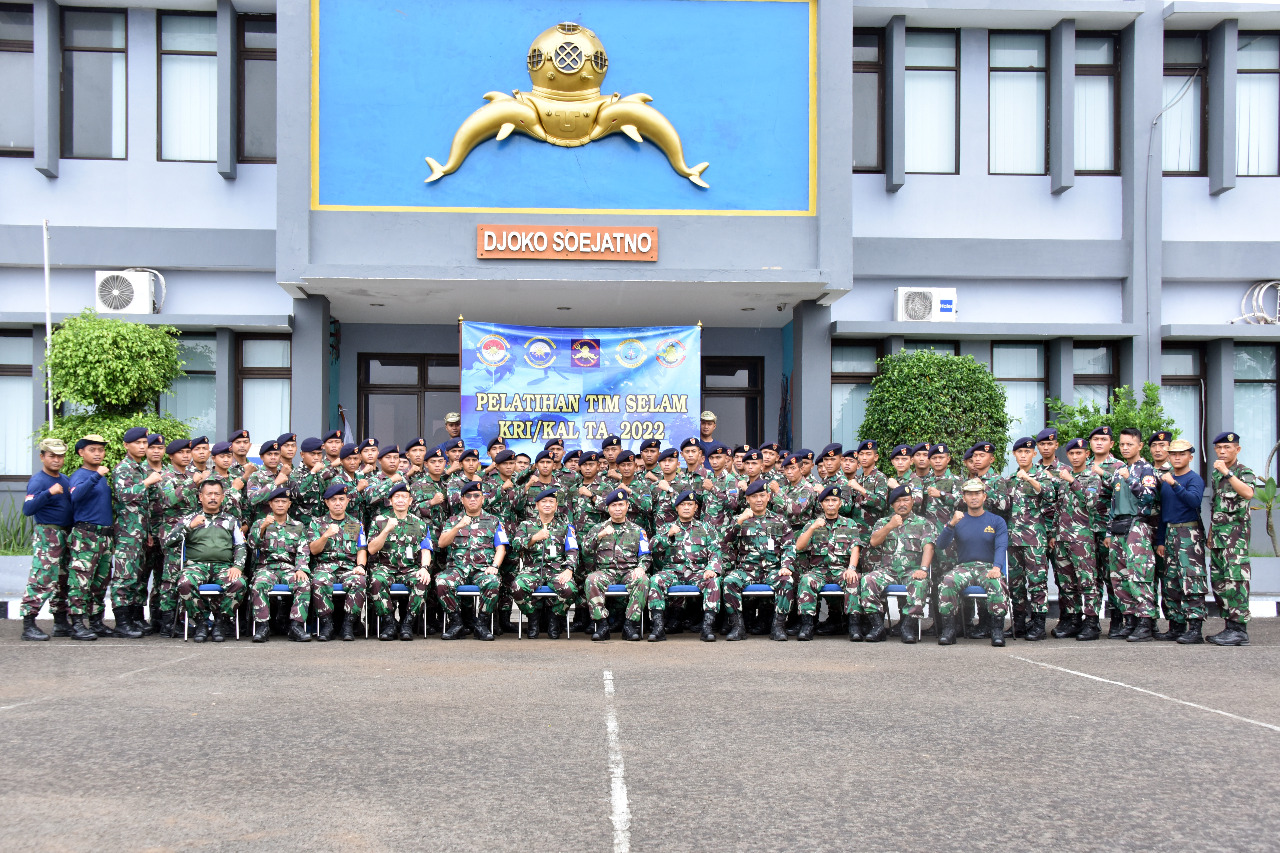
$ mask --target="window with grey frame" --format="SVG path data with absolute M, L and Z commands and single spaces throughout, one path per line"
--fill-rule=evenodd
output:
M 0 3 L 0 79 L 5 83 L 0 89 L 0 156 L 21 157 L 33 156 L 35 131 L 33 90 L 34 82 L 34 62 L 33 43 L 34 21 L 33 7 L 29 4 Z
M 1204 353 L 1197 345 L 1170 345 L 1163 346 L 1161 356 L 1161 405 L 1182 437 L 1195 445 L 1197 458 L 1202 462 L 1205 458 L 1203 442 Z
M 0 407 L 0 477 L 26 477 L 31 474 L 33 453 L 31 437 L 34 413 L 33 340 L 30 331 L 25 332 L 0 330 L 0 397 L 6 404 Z
M 833 342 L 831 348 L 831 441 L 842 444 L 846 449 L 856 445 L 861 424 L 865 418 L 866 403 L 870 393 L 873 381 L 878 374 L 878 360 L 881 355 L 880 342 Z
M 1077 342 L 1073 348 L 1073 402 L 1078 405 L 1087 402 L 1095 404 L 1105 412 L 1109 411 L 1111 394 L 1118 385 L 1114 348 L 1111 343 Z
M 402 445 L 421 435 L 431 447 L 448 439 L 444 419 L 449 412 L 458 410 L 460 399 L 460 370 L 458 354 L 391 354 L 359 353 L 357 361 L 357 424 L 362 437 L 376 437 L 382 442 Z
M 248 429 L 255 444 L 274 438 L 289 429 L 291 414 L 291 338 L 280 335 L 241 335 L 237 341 L 237 379 L 236 410 L 240 420 L 232 427 Z
M 217 91 L 216 14 L 189 12 L 162 12 L 157 15 L 158 70 L 157 157 L 161 161 L 214 162 L 217 158 Z
M 242 163 L 276 163 L 276 15 L 239 15 L 238 20 L 238 64 L 239 108 L 238 161 Z
M 941 354 L 955 356 L 958 351 L 958 343 L 954 341 L 932 340 L 906 340 L 903 344 L 901 352 L 932 351 Z
M 81 9 L 62 7 L 61 156 L 67 159 L 127 159 L 127 18 L 123 10 Z
M 1074 120 L 1075 174 L 1092 175 L 1119 175 L 1119 105 L 1117 82 L 1119 78 L 1118 39 L 1114 33 L 1077 33 L 1075 41 Z
M 758 445 L 762 442 L 763 388 L 763 359 L 759 357 L 741 357 L 705 356 L 702 360 L 702 410 L 712 410 L 717 416 L 715 439 L 730 445 L 745 444 Z M 677 444 L 687 436 L 672 436 L 673 442 Z
M 990 32 L 988 41 L 989 59 L 989 135 L 989 174 L 1044 175 L 1048 172 L 1047 37 L 1044 32 Z
M 1277 441 L 1277 425 L 1280 397 L 1277 393 L 1277 347 L 1273 345 L 1243 345 L 1237 342 L 1234 348 L 1234 402 L 1233 421 L 1227 425 L 1241 436 L 1240 460 L 1261 478 L 1276 477 L 1280 454 L 1268 471 L 1266 465 L 1266 460 Z
M 1163 113 L 1161 117 L 1162 170 L 1165 175 L 1207 175 L 1207 150 L 1208 112 L 1206 78 L 1208 68 L 1207 39 L 1203 33 L 1165 33 L 1164 41 Z
M 855 29 L 853 35 L 853 53 L 852 72 L 853 108 L 851 116 L 853 129 L 853 172 L 883 172 L 883 128 L 884 72 L 883 29 Z
M 904 163 L 906 173 L 931 174 L 957 174 L 959 170 L 959 54 L 958 30 L 921 30 L 911 29 L 905 33 L 905 115 L 904 120 L 905 140 Z
M 193 436 L 205 435 L 215 442 L 221 439 L 216 434 L 216 376 L 217 344 L 215 334 L 184 334 L 178 338 L 179 359 L 184 362 L 183 375 L 172 382 L 169 390 L 160 396 L 157 409 L 187 423 Z
M 1280 34 L 1241 31 L 1238 35 L 1236 93 L 1236 140 L 1237 144 L 1236 173 L 1241 176 L 1274 176 L 1280 173 Z

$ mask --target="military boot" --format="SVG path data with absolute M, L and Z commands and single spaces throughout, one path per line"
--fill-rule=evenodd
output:
M 116 637 L 134 639 L 141 638 L 142 634 L 141 630 L 134 626 L 129 616 L 130 608 L 126 606 L 122 606 L 119 608 L 114 609 L 115 623 L 114 633 Z
M 219 643 L 224 642 L 230 632 L 230 627 L 226 618 L 220 615 L 213 616 L 213 623 L 212 632 L 210 638 L 212 642 Z
M 47 641 L 51 637 L 47 634 L 36 625 L 36 615 L 23 616 L 23 632 L 21 638 L 22 640 L 37 641 Z
M 441 640 L 455 640 L 464 636 L 464 626 L 461 614 L 459 611 L 446 612 L 446 625 L 444 630 L 441 635 Z
M 475 639 L 485 641 L 491 641 L 495 639 L 496 631 L 490 629 L 489 622 L 489 614 L 481 612 L 473 618 L 472 633 Z
M 1128 635 L 1125 631 L 1125 618 L 1121 613 L 1114 612 L 1110 619 L 1107 635 L 1107 639 L 1126 639 Z
M 700 639 L 705 642 L 714 642 L 716 639 L 715 631 L 716 613 L 713 611 L 704 611 Z
M 610 634 L 609 623 L 607 619 L 594 620 L 593 632 L 590 638 L 594 641 L 606 641 L 610 639 Z
M 512 609 L 508 606 L 498 612 L 498 616 L 494 623 L 493 632 L 495 636 L 501 636 L 505 633 L 510 634 L 518 633 L 516 627 L 512 621 Z
M 1020 638 L 1025 637 L 1028 629 L 1028 614 L 1024 609 L 1016 608 L 1013 613 L 1011 637 L 1016 638 Z
M 785 641 L 789 639 L 786 630 L 787 614 L 775 612 L 771 627 L 769 634 L 771 640 L 778 641 Z
M 647 638 L 647 642 L 657 642 L 664 641 L 667 637 L 665 626 L 665 611 L 661 610 L 650 610 L 651 627 L 650 632 Z
M 308 642 L 312 639 L 306 630 L 304 623 L 300 621 L 291 621 L 288 630 L 288 637 L 295 642 Z
M 1176 641 L 1187 629 L 1187 622 L 1170 619 L 1168 623 L 1168 630 L 1154 634 L 1153 639 L 1160 641 Z
M 1132 614 L 1128 614 L 1123 617 L 1123 624 L 1113 639 L 1118 639 L 1127 640 L 1137 626 L 1137 616 Z
M 875 643 L 884 641 L 887 635 L 887 631 L 884 620 L 883 612 L 877 611 L 866 615 L 869 622 L 869 628 L 864 638 L 866 642 Z
M 845 621 L 846 615 L 844 610 L 843 603 L 828 602 L 828 618 L 824 621 L 817 624 L 814 633 L 819 636 L 837 635 L 845 630 Z
M 141 631 L 144 636 L 148 636 L 154 633 L 153 627 L 147 620 L 144 610 L 144 605 L 133 605 L 131 613 L 131 621 L 137 629 Z M 158 612 L 158 606 L 153 610 Z
M 968 639 L 988 639 L 991 635 L 991 618 L 989 612 L 983 607 L 979 612 L 976 625 L 966 622 L 964 636 Z
M 642 639 L 642 635 L 639 618 L 635 620 L 627 619 L 624 620 L 622 629 L 623 639 L 629 641 L 638 641 Z
M 1202 620 L 1196 619 L 1188 619 L 1184 632 L 1175 640 L 1179 644 L 1203 644 L 1205 640 L 1202 634 Z
M 254 626 L 254 632 L 252 639 L 252 643 L 264 643 L 268 641 L 271 631 L 270 619 L 265 621 L 255 621 Z
M 549 606 L 545 611 L 549 616 L 546 629 L 546 634 L 549 639 L 556 640 L 560 638 L 561 634 L 561 625 L 565 617 L 564 614 L 555 614 Z
M 813 639 L 815 628 L 815 614 L 800 614 L 801 625 L 796 638 L 801 641 L 809 641 Z
M 71 622 L 67 611 L 53 613 L 54 628 L 52 636 L 56 638 L 69 638 L 72 634 Z
M 747 635 L 745 627 L 743 615 L 741 611 L 727 613 L 726 620 L 729 627 L 729 631 L 726 637 L 726 641 L 737 641 L 744 640 Z
M 1210 643 L 1221 646 L 1238 646 L 1249 645 L 1249 638 L 1247 632 L 1246 624 L 1232 620 L 1226 620 L 1224 630 L 1205 639 Z
M 798 635 L 800 630 L 800 614 L 794 610 L 787 615 L 785 622 L 785 632 L 788 637 L 793 637 Z
M 770 633 L 768 614 L 763 606 L 756 605 L 747 621 L 748 625 L 748 633 L 758 636 L 764 635 Z
M 1089 641 L 1098 640 L 1101 635 L 1101 630 L 1099 624 L 1099 616 L 1081 616 L 1081 627 L 1074 637 L 1078 641 Z
M 1031 614 L 1024 637 L 1028 641 L 1040 641 L 1046 639 L 1046 632 L 1045 628 L 1046 614 Z
M 1127 639 L 1127 642 L 1145 642 L 1152 641 L 1154 637 L 1153 632 L 1153 619 L 1148 617 L 1142 617 L 1137 619 L 1133 630 Z
M 355 637 L 355 631 L 356 617 L 354 613 L 344 611 L 340 628 L 342 641 L 354 641 Z
M 1080 632 L 1082 626 L 1083 618 L 1082 614 L 1074 614 L 1060 613 L 1058 623 L 1052 631 L 1052 637 L 1059 639 L 1063 639 L 1075 636 Z
M 1006 645 L 1005 640 L 1005 633 L 1004 617 L 992 614 L 990 619 L 991 643 L 992 647 L 1003 647 Z
M 588 610 L 585 606 L 575 606 L 574 610 L 574 614 L 569 626 L 570 632 L 582 632 L 591 627 Z
M 378 636 L 378 641 L 392 641 L 398 638 L 398 625 L 395 616 L 394 609 L 381 619 L 381 627 Z
M 319 642 L 327 642 L 333 639 L 333 619 L 332 614 L 318 617 L 318 630 L 315 639 Z
M 442 629 L 442 614 L 433 607 L 424 604 L 423 613 L 423 636 L 426 637 L 434 636 L 440 633 Z
M 952 645 L 956 643 L 957 623 L 958 618 L 956 614 L 948 616 L 939 616 L 935 618 L 939 625 L 939 632 L 937 641 L 939 645 Z
M 901 641 L 905 644 L 915 644 L 917 641 L 917 632 L 918 618 L 910 616 L 905 616 L 900 620 L 899 631 Z
M 623 611 L 615 608 L 607 611 L 607 619 L 610 631 L 618 631 L 622 629 L 624 620 L 624 615 Z
M 411 641 L 414 639 L 413 630 L 415 615 L 411 610 L 407 601 L 402 605 L 403 613 L 403 617 L 400 622 L 399 629 L 399 639 L 402 641 Z
M 152 609 L 151 615 L 152 617 L 149 629 L 149 633 L 155 635 L 161 635 L 165 622 L 166 613 L 158 606 Z
M 94 632 L 97 637 L 110 637 L 114 636 L 113 630 L 105 625 L 103 621 L 103 613 L 100 612 L 89 617 L 88 622 L 89 629 Z
M 85 624 L 82 617 L 71 615 L 69 621 L 71 631 L 70 638 L 74 640 L 83 641 L 95 641 L 99 637 L 89 626 Z
M 862 630 L 862 615 L 859 611 L 848 614 L 848 639 L 852 642 L 860 642 L 864 641 L 864 636 Z
M 192 622 L 188 639 L 192 642 L 199 643 L 204 643 L 209 637 L 208 620 L 203 615 Z

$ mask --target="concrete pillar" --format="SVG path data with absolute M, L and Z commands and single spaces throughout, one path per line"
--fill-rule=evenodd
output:
M 1218 24 L 1209 34 L 1208 43 L 1209 63 L 1206 85 L 1209 119 L 1207 150 L 1210 195 L 1218 195 L 1236 186 L 1236 96 L 1238 35 L 1238 21 L 1226 20 Z
M 796 305 L 793 314 L 793 369 L 791 373 L 793 444 L 798 447 L 822 447 L 831 441 L 830 375 L 831 355 L 831 327 L 830 308 L 813 301 L 805 301 Z
M 1235 429 L 1234 418 L 1234 341 L 1230 339 L 1216 339 L 1208 342 L 1206 346 L 1206 365 L 1204 415 L 1205 441 L 1209 441 L 1218 434 L 1229 429 Z M 1211 447 L 1198 448 L 1199 454 L 1211 464 L 1213 460 Z
M 232 330 L 218 327 L 215 331 L 216 342 L 215 365 L 215 421 L 216 437 L 214 443 L 224 440 L 234 429 L 238 428 L 239 413 L 235 411 L 236 367 L 236 356 L 237 338 Z
M 1074 186 L 1074 90 L 1075 68 L 1075 20 L 1063 20 L 1050 30 L 1049 45 L 1049 166 L 1052 194 L 1060 194 Z
M 1046 397 L 1058 398 L 1067 405 L 1072 405 L 1074 401 L 1073 391 L 1074 385 L 1073 350 L 1074 342 L 1069 338 L 1059 338 L 1048 341 L 1046 356 Z
M 326 428 L 328 421 L 329 380 L 328 373 L 330 360 L 329 343 L 329 301 L 321 295 L 294 300 L 294 322 L 292 342 L 291 430 L 301 435 L 318 435 Z
M 47 382 L 44 371 L 46 339 L 44 324 L 33 326 L 32 333 L 32 410 L 31 432 L 34 437 L 46 422 L 48 409 L 46 397 Z M 31 469 L 33 473 L 41 469 L 37 446 L 38 442 L 34 438 L 31 442 Z
M 236 179 L 238 145 L 238 99 L 237 26 L 236 11 L 231 0 L 217 0 L 217 164 L 218 172 L 224 179 Z
M 33 47 L 34 148 L 33 167 L 44 176 L 55 179 L 58 175 L 60 152 L 61 20 L 59 6 L 52 0 L 34 0 Z
M 883 120 L 886 192 L 897 192 L 905 183 L 905 15 L 891 18 L 885 30 L 885 58 Z

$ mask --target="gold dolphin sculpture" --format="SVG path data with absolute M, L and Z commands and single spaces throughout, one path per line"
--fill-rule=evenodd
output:
M 601 96 L 599 88 L 609 64 L 602 44 L 593 32 L 573 23 L 562 23 L 543 32 L 533 42 L 526 60 L 533 86 L 531 92 L 513 91 L 511 96 L 491 90 L 482 97 L 489 102 L 467 118 L 455 133 L 448 160 L 444 165 L 429 156 L 425 159 L 432 172 L 426 184 L 456 171 L 475 146 L 494 136 L 500 141 L 516 131 L 557 146 L 577 147 L 619 131 L 638 143 L 646 138 L 660 148 L 676 172 L 702 188 L 710 186 L 700 177 L 709 164 L 704 162 L 692 167 L 686 164 L 679 135 L 668 119 L 648 104 L 653 99 L 647 94 Z

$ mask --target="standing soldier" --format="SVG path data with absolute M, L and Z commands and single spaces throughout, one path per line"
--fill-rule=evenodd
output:
M 483 511 L 483 491 L 480 481 L 464 483 L 459 490 L 461 512 L 450 519 L 439 538 L 440 547 L 448 549 L 448 567 L 436 577 L 436 593 L 449 622 L 441 639 L 452 640 L 462 637 L 466 627 L 460 613 L 457 589 L 460 585 L 469 584 L 478 586 L 481 615 L 488 616 L 494 612 L 498 601 L 500 584 L 499 571 L 507 552 L 509 540 L 501 522 L 497 517 Z M 477 640 L 493 640 L 494 636 L 484 619 L 476 618 L 471 628 Z
M 287 432 L 278 437 L 276 440 L 280 453 L 280 462 L 292 469 L 295 464 L 295 460 L 298 450 L 297 433 Z
M 307 437 L 300 442 L 301 463 L 290 472 L 289 485 L 292 503 L 291 514 L 305 525 L 324 513 L 323 492 L 331 480 L 334 470 L 327 465 L 325 461 L 322 441 L 316 437 Z
M 431 581 L 432 556 L 434 548 L 429 527 L 421 517 L 410 511 L 413 499 L 406 483 L 398 482 L 391 487 L 389 497 L 391 512 L 374 518 L 369 529 L 368 551 L 372 560 L 369 593 L 382 624 L 378 640 L 387 641 L 397 639 L 410 642 L 413 638 L 413 623 L 423 608 Z M 401 619 L 397 623 L 391 590 L 392 584 L 402 584 L 408 589 L 408 595 L 402 607 Z
M 868 540 L 883 556 L 880 565 L 862 573 L 857 570 L 858 555 L 854 555 L 845 574 L 851 608 L 868 619 L 871 627 L 864 636 L 857 627 L 858 619 L 850 619 L 849 639 L 854 642 L 864 639 L 868 642 L 883 642 L 887 634 L 883 617 L 886 591 L 889 585 L 916 582 L 909 591 L 908 605 L 900 621 L 900 637 L 904 643 L 915 643 L 917 619 L 923 614 L 923 606 L 929 590 L 928 571 L 920 578 L 909 577 L 929 561 L 925 558 L 932 555 L 933 527 L 928 520 L 914 513 L 914 500 L 907 485 L 898 485 L 888 495 L 893 514 L 878 521 Z
M 242 428 L 235 431 L 227 440 L 234 458 L 230 471 L 237 478 L 247 479 L 259 467 L 248 460 L 248 454 L 251 447 L 251 441 L 249 431 Z
M 1035 441 L 1030 437 L 1022 437 L 1013 443 L 1013 452 L 1018 468 L 1008 485 L 1010 504 L 1009 533 L 1009 590 L 1013 608 L 1013 637 L 1024 636 L 1027 641 L 1044 641 L 1048 602 L 1048 543 L 1053 510 L 1050 499 L 1053 481 L 1047 471 L 1034 465 Z
M 238 522 L 222 510 L 223 488 L 218 481 L 204 480 L 199 487 L 200 510 L 180 519 L 167 534 L 166 543 L 181 548 L 183 555 L 182 578 L 178 586 L 178 594 L 195 629 L 191 640 L 200 644 L 207 638 L 208 605 L 199 592 L 200 584 L 217 583 L 223 588 L 210 640 L 221 643 L 232 631 L 231 619 L 244 594 L 243 568 L 246 558 L 246 544 Z
M 259 449 L 259 456 L 263 463 L 261 468 L 256 470 L 248 476 L 245 488 L 246 508 L 243 521 L 253 525 L 271 513 L 267 504 L 275 489 L 288 486 L 292 469 L 291 465 L 284 461 L 278 443 L 273 440 L 262 443 Z
M 135 614 L 134 625 L 145 635 L 153 634 L 153 628 L 147 621 L 142 608 L 143 603 L 149 604 L 153 622 L 157 619 L 164 587 L 164 544 L 167 534 L 166 503 L 162 489 L 164 473 L 171 469 L 165 462 L 167 446 L 165 438 L 159 434 L 149 434 L 147 440 L 146 461 L 151 471 L 161 473 L 161 481 L 147 490 L 147 538 L 143 553 L 142 570 L 143 576 L 140 582 L 140 592 L 143 598 Z
M 365 511 L 363 517 L 367 527 L 371 530 L 374 519 L 389 513 L 391 509 L 389 498 L 391 490 L 395 486 L 405 482 L 405 478 L 399 471 L 400 458 L 398 445 L 390 444 L 377 449 L 376 467 L 369 479 L 369 485 L 365 492 Z
M 357 444 L 349 443 L 342 446 L 339 452 L 340 466 L 333 474 L 326 489 L 335 484 L 341 484 L 345 487 L 348 500 L 345 511 L 347 515 L 358 520 L 363 518 L 365 509 L 365 493 L 369 486 L 369 480 L 359 473 L 362 461 Z M 328 508 L 322 492 L 322 499 Z
M 66 446 L 59 438 L 45 438 L 39 444 L 39 455 L 42 467 L 28 482 L 22 510 L 25 516 L 34 518 L 31 570 L 21 607 L 24 626 L 22 640 L 45 641 L 50 637 L 36 626 L 36 619 L 44 604 L 52 599 L 55 623 L 74 639 L 96 640 L 96 636 L 81 624 L 80 619 L 69 621 L 67 599 L 69 553 L 67 544 L 73 521 L 73 509 L 70 497 L 71 480 L 60 472 L 65 462 Z
M 1110 513 L 1111 493 L 1109 482 L 1111 475 L 1123 465 L 1120 461 L 1110 454 L 1114 444 L 1111 426 L 1101 426 L 1090 432 L 1089 443 L 1092 456 L 1089 469 L 1097 473 L 1096 469 L 1101 469 L 1100 477 L 1102 484 L 1098 497 L 1097 524 L 1095 532 L 1096 569 L 1100 594 L 1105 597 L 1111 617 L 1107 638 L 1124 638 L 1124 615 L 1113 586 L 1111 574 L 1111 554 L 1106 542 L 1108 537 L 1107 524 Z
M 111 560 L 113 548 L 113 519 L 109 468 L 104 464 L 106 441 L 100 436 L 91 434 L 83 437 L 74 445 L 81 458 L 81 465 L 70 477 L 70 496 L 73 513 L 73 528 L 68 538 L 68 548 L 70 552 L 69 575 L 69 607 L 72 618 L 72 638 L 87 639 L 74 633 L 77 617 L 87 620 L 89 628 L 96 636 L 109 637 L 115 633 L 103 624 L 105 596 L 111 577 Z
M 624 617 L 623 638 L 635 642 L 641 639 L 640 626 L 648 583 L 647 572 L 651 561 L 648 537 L 644 529 L 629 519 L 629 492 L 620 486 L 609 492 L 603 500 L 608 516 L 607 520 L 591 529 L 581 541 L 580 561 L 586 574 L 585 583 L 586 593 L 594 625 L 592 641 L 607 641 L 610 637 L 606 608 L 606 594 L 611 585 L 626 583 L 627 601 Z
M 1161 473 L 1161 522 L 1156 538 L 1157 556 L 1163 558 L 1162 600 L 1168 615 L 1169 624 L 1168 631 L 1155 635 L 1156 640 L 1175 640 L 1181 644 L 1203 644 L 1202 628 L 1206 615 L 1204 600 L 1207 590 L 1205 569 L 1206 555 L 1206 537 L 1200 513 L 1205 481 L 1191 467 L 1194 448 L 1188 441 L 1180 439 L 1168 443 L 1171 469 Z
M 528 622 L 527 632 L 530 639 L 536 639 L 539 631 L 539 601 L 532 596 L 540 586 L 547 585 L 558 596 L 551 605 L 552 617 L 547 624 L 549 639 L 558 639 L 560 620 L 564 618 L 569 606 L 578 597 L 578 587 L 573 580 L 580 559 L 576 531 L 566 514 L 559 511 L 556 487 L 547 487 L 532 497 L 537 516 L 519 523 L 512 536 L 512 548 L 517 557 L 517 569 L 512 587 L 513 598 Z
M 702 452 L 703 459 L 709 462 L 713 446 L 719 443 L 714 438 L 714 433 L 717 426 L 717 416 L 711 410 L 705 410 L 700 413 L 699 438 L 695 441 Z
M 1249 504 L 1254 495 L 1257 481 L 1254 472 L 1237 461 L 1240 450 L 1238 434 L 1229 431 L 1216 436 L 1213 442 L 1216 459 L 1212 476 L 1213 500 L 1209 546 L 1212 586 L 1226 623 L 1223 631 L 1206 639 L 1210 642 L 1222 646 L 1248 645 L 1247 625 L 1249 618 L 1249 587 L 1251 568 L 1249 551 L 1250 531 Z
M 720 607 L 722 560 L 719 535 L 696 518 L 700 506 L 694 490 L 686 489 L 678 494 L 673 503 L 676 518 L 659 526 L 652 547 L 656 570 L 648 585 L 648 603 L 652 624 L 648 640 L 654 642 L 666 640 L 665 619 L 668 592 L 671 586 L 678 584 L 696 585 L 701 592 L 703 617 L 700 639 L 706 642 L 715 642 L 714 630 L 716 615 Z
M 1154 518 L 1155 536 L 1152 547 L 1155 551 L 1154 562 L 1154 589 L 1159 602 L 1157 615 L 1162 612 L 1167 620 L 1173 621 L 1173 613 L 1166 589 L 1167 583 L 1166 563 L 1162 549 L 1156 546 L 1162 543 L 1160 526 L 1162 517 L 1163 491 L 1158 482 L 1152 512 Z M 1152 432 L 1146 443 L 1156 477 L 1162 479 L 1164 474 L 1172 470 L 1172 466 L 1169 460 L 1169 444 L 1172 439 L 1172 432 L 1163 430 Z M 1176 640 L 1177 634 L 1170 636 L 1170 632 L 1158 633 L 1158 624 L 1153 627 L 1153 639 Z
M 923 481 L 915 477 L 912 468 L 914 447 L 905 444 L 901 444 L 894 447 L 890 453 L 890 462 L 894 470 L 894 475 L 887 478 L 887 486 L 891 490 L 901 486 L 906 486 L 913 500 L 913 511 L 918 515 L 923 506 L 924 496 Z
M 1106 481 L 1111 495 L 1107 546 L 1110 552 L 1112 569 L 1112 583 L 1125 616 L 1124 628 L 1112 638 L 1137 642 L 1150 641 L 1153 637 L 1152 627 L 1156 614 L 1154 583 L 1154 552 L 1152 542 L 1156 517 L 1152 514 L 1158 483 L 1153 467 L 1140 456 L 1144 443 L 1140 432 L 1132 427 L 1121 430 L 1119 446 L 1125 464 L 1114 471 Z M 1102 470 L 1096 463 L 1092 469 L 1101 476 Z
M 234 458 L 228 442 L 219 442 L 213 446 L 211 456 L 213 470 L 206 479 L 222 483 L 224 492 L 223 511 L 232 515 L 243 527 L 245 523 L 244 492 L 244 480 L 231 474 L 231 468 L 234 464 Z
M 296 642 L 310 642 L 310 637 L 305 630 L 311 594 L 308 526 L 289 515 L 292 502 L 288 489 L 282 485 L 270 493 L 267 503 L 270 514 L 252 525 L 249 535 L 249 548 L 255 552 L 255 572 L 250 593 L 250 601 L 254 616 L 253 643 L 267 642 L 270 632 L 270 593 L 276 584 L 288 585 L 292 596 L 288 636 Z
M 336 467 L 340 466 L 340 453 L 343 442 L 343 435 L 341 430 L 332 430 L 320 437 L 325 456 L 325 463 L 331 467 Z
M 1098 526 L 1097 513 L 1099 494 L 1103 489 L 1101 478 L 1088 467 L 1089 452 L 1083 439 L 1077 438 L 1067 442 L 1066 452 L 1071 468 L 1058 470 L 1058 477 L 1065 484 L 1060 490 L 1056 512 L 1055 545 L 1057 556 L 1060 617 L 1052 633 L 1055 638 L 1063 639 L 1072 636 L 1081 641 L 1097 640 L 1100 636 L 1099 613 L 1101 602 L 1095 562 L 1098 554 L 1095 547 L 1094 532 Z
M 148 444 L 148 434 L 145 427 L 135 427 L 124 431 L 123 440 L 127 455 L 115 467 L 112 474 L 112 484 L 115 549 L 112 564 L 112 600 L 116 636 L 123 638 L 141 638 L 142 628 L 133 622 L 142 620 L 142 602 L 146 599 L 145 579 L 142 568 L 143 553 L 147 539 L 147 518 L 150 489 L 160 481 L 161 474 L 152 470 L 145 460 Z
M 857 450 L 859 469 L 848 483 L 856 494 L 853 498 L 854 511 L 861 513 L 861 524 L 869 535 L 871 527 L 887 510 L 888 483 L 884 474 L 878 470 L 878 442 L 874 440 L 864 440 L 859 445 Z
M 162 474 L 159 488 L 162 500 L 158 529 L 162 542 L 163 573 L 158 595 L 158 606 L 152 613 L 152 632 L 167 636 L 174 636 L 175 617 L 177 610 L 177 587 L 183 577 L 181 540 L 169 545 L 168 535 L 173 526 L 199 509 L 200 503 L 197 491 L 199 483 L 208 478 L 204 473 L 191 474 L 188 470 L 191 462 L 190 441 L 178 439 L 168 443 L 165 450 L 170 462 Z
M 659 452 L 655 459 L 658 475 L 652 482 L 653 510 L 653 522 L 655 531 L 663 525 L 672 523 L 677 516 L 675 500 L 684 489 L 689 488 L 686 477 L 679 470 L 679 453 L 673 446 Z
M 443 477 L 446 461 L 445 453 L 437 447 L 429 450 L 425 455 L 423 461 L 424 475 L 413 479 L 409 489 L 413 500 L 414 511 L 427 522 L 430 529 L 437 530 L 442 529 L 447 518 L 446 513 L 447 499 L 445 482 Z
M 795 560 L 794 536 L 787 522 L 775 514 L 767 512 L 769 492 L 761 480 L 747 487 L 745 497 L 749 507 L 735 518 L 726 540 L 726 549 L 733 567 L 726 573 L 723 583 L 725 606 L 729 613 L 731 629 L 726 639 L 730 641 L 743 640 L 746 634 L 743 618 L 743 591 L 748 584 L 763 583 L 772 587 L 775 609 L 770 638 L 776 641 L 786 641 L 785 625 L 795 594 L 794 564 Z
M 781 470 L 783 480 L 781 486 L 770 497 L 770 509 L 785 519 L 794 531 L 798 531 L 820 514 L 820 502 L 815 499 L 818 493 L 827 491 L 815 489 L 811 482 L 801 476 L 800 458 L 792 452 L 786 456 L 782 463 Z M 847 487 L 843 490 L 837 485 L 832 484 L 837 496 L 842 496 L 843 491 L 850 491 Z
M 313 521 L 308 529 L 309 550 L 313 559 L 311 573 L 313 604 L 319 623 L 316 639 L 325 643 L 333 638 L 333 597 L 335 582 L 342 585 L 345 597 L 341 636 L 343 641 L 354 641 L 355 624 L 364 608 L 367 584 L 366 567 L 367 558 L 365 528 L 358 518 L 349 512 L 349 498 L 345 483 L 335 481 L 326 490 L 323 497 L 328 511 L 325 517 Z
M 812 503 L 818 507 L 821 514 L 805 526 L 795 539 L 797 562 L 802 564 L 796 595 L 800 622 L 797 640 L 812 641 L 822 591 L 826 584 L 844 584 L 846 613 L 857 613 L 857 580 L 850 588 L 848 573 L 856 563 L 861 544 L 861 534 L 854 521 L 840 515 L 842 502 L 840 486 L 832 484 L 822 489 Z M 791 465 L 786 469 L 798 471 L 798 466 Z M 852 625 L 858 622 L 857 618 L 850 620 Z
M 210 442 L 205 435 L 191 439 L 191 461 L 188 467 L 188 472 L 192 474 L 203 472 L 206 476 L 212 472 L 212 466 L 210 462 L 211 448 Z
M 972 585 L 981 585 L 987 594 L 987 603 L 991 617 L 991 644 L 999 648 L 1005 645 L 1003 633 L 1007 604 L 1001 567 L 1007 563 L 1008 528 L 1003 518 L 983 507 L 988 498 L 983 480 L 971 477 L 962 488 L 966 512 L 957 511 L 943 529 L 935 544 L 935 551 L 944 551 L 954 540 L 957 546 L 956 567 L 943 576 L 940 585 L 938 620 L 942 626 L 938 638 L 938 645 L 950 645 L 955 643 L 961 591 Z M 927 575 L 930 567 L 926 564 L 921 566 Z M 913 606 L 920 600 L 915 598 Z
M 723 534 L 731 521 L 731 516 L 738 511 L 741 497 L 736 478 L 730 469 L 728 447 L 718 442 L 712 442 L 707 460 L 710 468 L 701 482 L 702 512 L 703 519 L 714 532 Z

